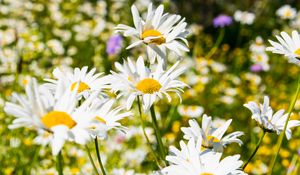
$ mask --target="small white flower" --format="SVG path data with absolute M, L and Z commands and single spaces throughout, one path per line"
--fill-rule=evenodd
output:
M 278 135 L 283 131 L 285 123 L 287 119 L 288 114 L 284 114 L 284 110 L 282 109 L 273 114 L 273 110 L 272 109 L 269 105 L 269 97 L 265 95 L 264 99 L 264 103 L 262 104 L 258 104 L 252 101 L 251 101 L 243 105 L 247 108 L 252 112 L 252 119 L 253 119 L 258 122 L 259 125 L 264 129 L 269 132 L 274 132 Z M 287 139 L 290 139 L 292 134 L 291 131 L 291 127 L 295 127 L 300 125 L 300 121 L 296 120 L 289 120 L 288 123 L 286 131 L 286 135 Z
M 172 146 L 170 148 L 170 154 L 166 158 L 171 164 L 163 169 L 162 172 L 165 175 L 213 175 L 246 175 L 243 171 L 239 170 L 243 162 L 239 159 L 241 155 L 228 156 L 221 160 L 222 153 L 218 153 L 210 151 L 201 152 L 198 146 L 192 138 L 187 145 L 182 141 L 180 143 L 181 150 L 178 149 Z M 196 142 L 201 144 L 201 138 Z
M 157 64 L 155 72 L 151 70 L 145 66 L 143 58 L 139 57 L 136 63 L 132 62 L 130 58 L 124 61 L 123 65 L 116 63 L 115 65 L 119 73 L 113 72 L 109 79 L 110 79 L 110 85 L 113 92 L 118 93 L 118 97 L 123 96 L 127 97 L 127 109 L 130 109 L 135 99 L 139 96 L 141 96 L 144 111 L 148 111 L 157 98 L 163 98 L 164 94 L 167 98 L 170 103 L 172 97 L 167 93 L 171 92 L 175 92 L 181 99 L 180 93 L 184 90 L 181 89 L 188 85 L 176 79 L 186 70 L 183 68 L 177 68 L 179 62 L 175 63 L 171 68 L 164 72 L 162 63 Z
M 279 8 L 276 12 L 276 15 L 280 17 L 282 19 L 294 19 L 296 17 L 297 13 L 296 9 L 291 7 L 290 5 L 283 5 L 283 6 Z
M 53 72 L 53 77 L 54 75 L 55 79 L 44 79 L 50 83 L 45 84 L 49 89 L 54 90 L 55 90 L 58 85 L 58 82 L 63 82 L 63 86 L 66 90 L 71 91 L 75 88 L 78 83 L 78 88 L 77 93 L 86 97 L 92 92 L 96 91 L 100 91 L 108 87 L 107 85 L 108 81 L 106 76 L 101 77 L 102 73 L 96 73 L 96 68 L 94 68 L 89 71 L 87 66 L 86 66 L 81 69 L 77 68 L 75 68 L 73 72 L 65 71 L 67 70 L 62 70 L 59 68 L 55 68 Z
M 255 15 L 256 14 L 245 11 L 239 11 L 239 10 L 234 13 L 234 18 L 236 21 L 242 23 L 240 24 L 245 24 L 249 25 L 253 24 L 253 23 L 255 19 Z
M 181 129 L 184 134 L 184 138 L 188 140 L 192 139 L 197 140 L 202 137 L 202 143 L 200 148 L 198 149 L 201 149 L 201 147 L 209 149 L 213 149 L 215 151 L 222 152 L 224 147 L 229 144 L 234 142 L 239 144 L 240 146 L 243 142 L 237 138 L 244 134 L 243 133 L 239 131 L 231 133 L 225 136 L 224 135 L 230 124 L 232 120 L 231 119 L 227 121 L 221 126 L 218 128 L 214 128 L 212 125 L 212 119 L 206 115 L 203 115 L 202 125 L 201 129 L 196 120 L 189 120 L 190 127 L 182 127 Z
M 262 38 L 263 37 L 258 36 L 257 38 L 256 36 L 255 42 L 253 42 L 250 46 L 250 51 L 256 54 L 263 53 L 265 53 L 265 47 L 264 42 Z
M 276 37 L 279 42 L 275 42 L 271 40 L 269 40 L 269 41 L 272 46 L 265 49 L 268 51 L 270 51 L 274 53 L 283 55 L 287 57 L 289 62 L 294 63 L 298 65 L 300 64 L 299 58 L 300 56 L 300 37 L 297 31 L 294 30 L 292 33 L 292 37 L 291 37 L 285 32 L 281 32 L 281 36 L 277 35 L 276 36 Z
M 95 100 L 89 108 L 88 111 L 90 111 L 94 114 L 92 114 L 92 118 L 90 121 L 88 129 L 90 133 L 91 133 L 93 137 L 97 136 L 101 138 L 106 138 L 107 136 L 107 132 L 111 129 L 115 128 L 124 129 L 120 123 L 118 121 L 126 117 L 132 116 L 132 112 L 120 112 L 125 108 L 120 106 L 112 109 L 113 105 L 115 102 L 115 100 L 111 99 L 112 100 L 108 100 L 104 99 L 106 100 Z
M 54 39 L 50 39 L 52 40 L 47 41 L 47 45 L 52 51 L 54 53 L 58 55 L 63 55 L 65 51 L 65 50 L 62 44 L 59 40 Z
M 189 117 L 193 118 L 197 118 L 201 116 L 203 114 L 204 108 L 201 106 L 193 105 L 187 106 L 189 105 L 181 105 L 178 107 L 178 111 L 180 115 Z
M 116 32 L 122 32 L 124 36 L 128 36 L 133 37 L 137 40 L 126 48 L 128 49 L 144 44 L 146 45 L 147 49 L 148 58 L 150 59 L 150 63 L 153 64 L 158 57 L 158 61 L 165 60 L 166 58 L 167 49 L 174 52 L 181 57 L 181 51 L 187 52 L 189 51 L 188 46 L 187 48 L 188 43 L 186 39 L 187 32 L 185 19 L 179 15 L 163 14 L 164 7 L 161 4 L 156 10 L 152 8 L 152 3 L 148 7 L 148 11 L 145 21 L 141 18 L 136 6 L 133 5 L 131 8 L 132 16 L 133 16 L 134 28 L 126 25 L 120 24 L 116 27 Z

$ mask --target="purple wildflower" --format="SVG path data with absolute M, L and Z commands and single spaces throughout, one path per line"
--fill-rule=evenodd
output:
M 110 37 L 107 43 L 106 50 L 107 54 L 110 55 L 114 55 L 118 53 L 121 49 L 122 45 L 122 37 L 119 35 L 114 35 Z
M 261 72 L 263 69 L 262 65 L 258 64 L 253 64 L 255 65 L 252 65 L 250 69 L 251 69 L 252 72 Z
M 224 28 L 222 27 L 229 26 L 232 22 L 232 18 L 229 16 L 221 14 L 221 15 L 218 16 L 214 18 L 213 23 L 214 27 L 219 27 Z

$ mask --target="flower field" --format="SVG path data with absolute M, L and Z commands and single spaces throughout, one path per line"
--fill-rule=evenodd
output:
M 0 0 L 0 168 L 0 175 L 177 175 L 282 175 L 300 175 L 300 78 L 299 74 L 300 58 L 300 4 L 293 0 L 285 1 L 257 0 L 250 1 L 196 0 L 185 1 L 173 0 L 47 0 Z

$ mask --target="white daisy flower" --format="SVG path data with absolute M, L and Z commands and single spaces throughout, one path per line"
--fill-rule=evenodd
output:
M 7 102 L 4 109 L 6 113 L 16 117 L 13 122 L 9 127 L 11 129 L 22 127 L 28 127 L 39 130 L 44 130 L 51 134 L 51 136 L 47 135 L 51 146 L 53 155 L 56 155 L 62 148 L 65 142 L 66 141 L 70 140 L 80 144 L 85 144 L 90 138 L 89 133 L 85 129 L 87 126 L 87 119 L 88 113 L 82 110 L 84 106 L 88 105 L 96 97 L 97 93 L 95 93 L 88 98 L 79 108 L 75 108 L 78 101 L 76 96 L 78 87 L 78 84 L 73 91 L 65 91 L 61 90 L 62 86 L 58 85 L 56 90 L 56 94 L 52 94 L 52 92 L 44 86 L 39 86 L 36 80 L 32 79 L 26 87 L 26 96 L 24 96 L 13 94 L 13 97 L 16 101 L 16 103 Z M 43 141 L 36 137 L 36 142 L 43 144 Z
M 188 140 L 192 139 L 196 140 L 201 137 L 203 139 L 202 142 L 202 148 L 213 149 L 214 151 L 221 152 L 223 151 L 223 147 L 231 143 L 237 143 L 242 146 L 242 141 L 237 138 L 243 135 L 243 132 L 238 131 L 236 132 L 231 133 L 225 136 L 224 135 L 230 124 L 232 120 L 232 119 L 226 121 L 223 125 L 218 128 L 214 128 L 212 125 L 212 118 L 207 116 L 208 115 L 203 115 L 202 123 L 202 127 L 201 129 L 196 120 L 189 120 L 190 127 L 182 127 L 181 129 L 184 134 L 184 138 Z
M 148 111 L 153 104 L 157 98 L 163 98 L 164 94 L 167 98 L 170 103 L 172 97 L 167 93 L 171 92 L 175 92 L 179 97 L 181 99 L 180 93 L 184 90 L 181 89 L 188 85 L 176 79 L 186 70 L 183 68 L 177 68 L 179 62 L 175 63 L 169 70 L 165 71 L 164 72 L 162 63 L 157 64 L 155 71 L 151 72 L 151 70 L 145 66 L 144 62 L 143 57 L 139 57 L 136 63 L 132 62 L 130 58 L 124 61 L 123 65 L 116 63 L 115 65 L 119 73 L 113 72 L 109 79 L 110 79 L 110 85 L 113 92 L 118 93 L 118 97 L 123 96 L 127 96 L 127 109 L 130 109 L 135 99 L 140 95 L 142 99 L 143 110 Z
M 281 36 L 276 35 L 276 37 L 279 42 L 275 42 L 271 40 L 269 40 L 269 41 L 272 46 L 265 49 L 268 51 L 272 51 L 272 52 L 277 54 L 281 54 L 287 57 L 289 62 L 294 63 L 298 65 L 300 64 L 299 58 L 300 56 L 300 37 L 297 31 L 294 30 L 292 33 L 292 37 L 291 37 L 285 32 L 281 32 Z
M 167 49 L 174 52 L 181 57 L 182 51 L 187 52 L 189 51 L 188 47 L 188 43 L 186 39 L 187 32 L 185 19 L 178 15 L 172 15 L 167 13 L 163 14 L 164 7 L 161 4 L 156 10 L 152 8 L 152 3 L 148 7 L 147 15 L 145 20 L 142 19 L 137 9 L 134 5 L 131 8 L 134 24 L 134 28 L 126 25 L 120 24 L 116 27 L 116 31 L 123 33 L 124 37 L 125 36 L 133 37 L 138 40 L 136 41 L 126 48 L 129 49 L 138 46 L 142 44 L 145 44 L 147 48 L 147 53 L 152 65 L 155 61 L 157 57 L 159 61 L 162 59 L 166 59 L 166 53 Z
M 240 24 L 245 24 L 249 25 L 253 24 L 253 23 L 255 19 L 255 14 L 250 12 L 245 11 L 241 11 L 239 10 L 234 13 L 234 18 L 236 21 L 242 23 Z
M 266 52 L 265 51 L 265 47 L 264 42 L 261 36 L 257 36 L 259 37 L 256 37 L 255 42 L 253 42 L 250 46 L 250 51 L 255 53 L 257 54 Z
M 189 105 L 181 105 L 179 106 L 178 107 L 178 111 L 181 116 L 188 116 L 186 117 L 196 118 L 200 117 L 203 113 L 204 112 L 204 108 L 201 106 L 193 105 L 187 106 Z
M 263 128 L 265 131 L 270 132 L 274 132 L 278 135 L 283 131 L 285 123 L 287 119 L 288 114 L 284 114 L 284 110 L 282 109 L 273 114 L 273 110 L 269 105 L 269 97 L 265 95 L 264 99 L 264 103 L 262 104 L 258 104 L 252 101 L 251 101 L 243 105 L 247 108 L 252 112 L 252 119 L 256 120 L 262 129 Z M 296 120 L 290 120 L 288 123 L 287 128 L 285 133 L 288 140 L 290 139 L 292 134 L 291 131 L 291 127 L 295 127 L 300 125 L 300 121 Z
M 92 111 L 93 115 L 92 114 L 93 118 L 90 121 L 89 128 L 88 128 L 93 137 L 97 136 L 101 138 L 106 138 L 107 136 L 107 132 L 113 128 L 117 128 L 123 130 L 125 129 L 122 126 L 118 121 L 126 117 L 132 116 L 132 112 L 120 112 L 125 108 L 121 106 L 112 109 L 114 102 L 115 104 L 115 100 L 111 99 L 111 100 L 94 101 L 90 107 L 89 105 L 89 111 Z
M 268 55 L 265 53 L 252 53 L 251 56 L 251 61 L 257 65 L 260 65 L 262 69 L 262 70 L 267 71 L 271 68 L 270 67 L 269 62 L 268 64 L 269 59 Z
M 280 17 L 282 19 L 294 19 L 296 17 L 297 13 L 296 9 L 291 7 L 290 5 L 283 5 L 283 6 L 279 8 L 276 12 L 276 15 Z
M 106 76 L 101 77 L 102 73 L 94 73 L 96 72 L 96 68 L 94 68 L 89 71 L 87 66 L 86 66 L 81 69 L 77 68 L 75 68 L 73 72 L 64 71 L 59 68 L 54 69 L 53 74 L 54 78 L 56 79 L 46 79 L 49 83 L 45 84 L 47 85 L 49 89 L 55 90 L 57 85 L 58 85 L 59 80 L 63 82 L 64 89 L 65 88 L 70 91 L 74 90 L 74 89 L 79 82 L 79 86 L 77 92 L 85 97 L 87 97 L 91 92 L 103 90 L 104 88 L 108 88 L 107 84 L 107 80 L 108 81 Z
M 181 151 L 174 147 L 170 147 L 170 154 L 166 158 L 171 164 L 163 169 L 162 172 L 165 175 L 213 175 L 244 175 L 247 174 L 240 170 L 240 168 L 243 163 L 240 159 L 240 155 L 228 156 L 221 160 L 222 153 L 218 153 L 210 151 L 201 152 L 199 148 L 193 139 L 190 139 L 187 145 L 182 141 L 180 143 Z M 196 142 L 202 142 L 201 139 Z

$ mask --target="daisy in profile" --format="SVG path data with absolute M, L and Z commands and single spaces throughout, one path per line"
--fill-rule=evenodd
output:
M 164 9 L 163 5 L 160 5 L 157 9 L 153 9 L 152 4 L 149 4 L 146 19 L 142 19 L 135 5 L 131 6 L 131 10 L 133 18 L 134 28 L 126 25 L 120 24 L 116 27 L 116 31 L 122 33 L 126 37 L 133 37 L 136 41 L 126 48 L 129 49 L 141 45 L 146 45 L 147 49 L 148 58 L 150 59 L 150 63 L 153 64 L 158 57 L 158 60 L 166 59 L 166 54 L 167 50 L 173 51 L 180 56 L 182 55 L 182 51 L 186 52 L 189 51 L 188 47 L 188 43 L 186 39 L 187 32 L 185 19 L 178 15 L 174 15 L 166 13 L 163 13 Z
M 265 49 L 268 51 L 270 51 L 274 53 L 283 55 L 287 57 L 289 62 L 294 63 L 298 65 L 300 64 L 299 58 L 300 56 L 300 37 L 297 31 L 294 30 L 292 33 L 292 36 L 290 36 L 285 32 L 281 32 L 281 36 L 277 35 L 276 36 L 276 37 L 279 42 L 277 42 L 270 40 L 269 41 L 272 46 Z
M 258 122 L 261 128 L 268 132 L 274 132 L 278 135 L 284 130 L 284 126 L 287 119 L 287 114 L 284 114 L 284 110 L 282 109 L 278 111 L 275 113 L 273 113 L 273 109 L 269 106 L 269 97 L 265 95 L 264 99 L 264 103 L 262 104 L 258 104 L 252 101 L 251 101 L 243 105 L 247 108 L 252 112 L 252 119 L 253 119 Z M 299 126 L 300 125 L 300 121 L 296 120 L 290 120 L 289 122 L 288 120 L 287 128 L 285 134 L 288 140 L 291 139 L 292 134 L 291 129 L 293 127 Z
M 118 97 L 123 96 L 127 97 L 127 109 L 130 109 L 135 99 L 139 96 L 141 96 L 143 108 L 147 112 L 157 99 L 163 98 L 163 95 L 167 97 L 169 103 L 172 99 L 168 92 L 175 92 L 179 97 L 181 99 L 180 93 L 184 90 L 181 89 L 188 85 L 176 79 L 186 70 L 183 68 L 177 68 L 179 63 L 180 62 L 175 63 L 169 70 L 165 71 L 163 69 L 163 64 L 161 63 L 157 64 L 155 72 L 151 70 L 145 66 L 144 62 L 143 57 L 139 57 L 137 62 L 133 62 L 130 58 L 124 61 L 123 65 L 116 63 L 115 66 L 120 73 L 113 72 L 109 79 L 112 92 L 118 93 Z
M 78 103 L 77 92 L 79 84 L 76 86 L 73 91 L 64 91 L 60 88 L 63 86 L 58 85 L 56 91 L 57 94 L 52 94 L 52 92 L 44 86 L 39 86 L 36 80 L 32 79 L 26 86 L 26 96 L 14 94 L 13 97 L 16 101 L 16 103 L 7 102 L 4 109 L 6 113 L 16 117 L 13 122 L 9 127 L 11 129 L 22 127 L 29 127 L 36 130 L 41 134 L 45 134 L 50 139 L 42 141 L 39 137 L 35 141 L 41 144 L 47 143 L 49 142 L 52 148 L 53 155 L 57 155 L 64 145 L 65 141 L 74 141 L 80 144 L 85 144 L 90 138 L 90 136 L 86 129 L 88 122 L 84 119 L 88 118 L 89 113 L 83 110 L 83 107 L 92 102 L 97 95 L 95 93 L 88 98 L 80 107 L 76 108 L 76 104 Z M 59 96 L 59 99 L 54 97 Z M 41 132 L 42 129 L 46 132 Z M 63 82 L 59 82 L 60 85 Z
M 107 132 L 112 129 L 114 128 L 123 130 L 124 128 L 118 121 L 126 117 L 132 116 L 132 112 L 122 112 L 125 108 L 121 106 L 114 108 L 113 107 L 115 100 L 111 99 L 112 100 L 103 99 L 105 100 L 96 100 L 88 107 L 88 111 L 90 111 L 93 113 L 93 117 L 90 121 L 88 129 L 92 136 L 95 137 L 106 138 L 107 136 Z
M 166 158 L 170 163 L 170 165 L 164 168 L 161 172 L 165 175 L 179 175 L 177 174 L 184 175 L 232 175 L 230 174 L 239 175 L 243 175 L 247 174 L 240 170 L 240 168 L 243 163 L 240 159 L 240 155 L 228 156 L 221 160 L 222 153 L 218 153 L 207 150 L 202 153 L 194 140 L 195 139 L 190 139 L 187 145 L 182 141 L 180 143 L 181 150 L 174 147 L 170 147 L 170 154 Z M 202 142 L 201 139 L 196 142 Z
M 208 115 L 203 115 L 202 124 L 202 128 L 199 126 L 196 120 L 189 120 L 190 127 L 182 127 L 181 130 L 182 130 L 184 134 L 184 138 L 188 140 L 192 139 L 196 140 L 201 137 L 203 139 L 202 142 L 201 146 L 202 148 L 211 149 L 218 152 L 222 152 L 224 147 L 229 144 L 234 142 L 239 144 L 241 146 L 242 142 L 238 137 L 242 136 L 243 134 L 244 133 L 239 131 L 231 133 L 225 136 L 224 135 L 228 128 L 232 120 L 231 119 L 226 121 L 223 125 L 218 128 L 214 128 L 212 124 L 212 118 L 207 116 Z
M 83 95 L 86 97 L 92 92 L 95 91 L 99 91 L 105 88 L 107 88 L 106 83 L 107 85 L 107 77 L 105 76 L 101 77 L 102 73 L 94 73 L 96 72 L 96 68 L 94 68 L 89 71 L 87 66 L 86 66 L 82 68 L 75 68 L 73 72 L 69 72 L 64 70 L 62 70 L 59 68 L 54 69 L 53 74 L 53 75 L 55 79 L 46 79 L 49 83 L 46 84 L 50 89 L 55 90 L 57 85 L 59 81 L 63 82 L 63 87 L 70 91 L 73 91 L 77 84 L 79 84 L 77 91 L 78 94 Z

